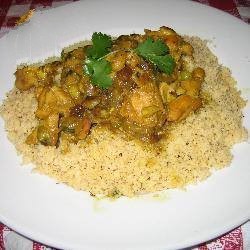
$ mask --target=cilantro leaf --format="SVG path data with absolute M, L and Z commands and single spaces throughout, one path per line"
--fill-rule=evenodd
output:
M 171 55 L 169 53 L 169 49 L 167 45 L 161 40 L 157 40 L 155 41 L 151 38 L 147 38 L 144 42 L 140 43 L 136 49 L 135 50 L 138 55 L 141 56 L 146 60 L 152 63 L 158 67 L 161 71 L 170 75 L 173 71 L 175 66 L 175 62 Z
M 92 59 L 86 59 L 84 67 L 86 74 L 90 75 L 90 76 L 92 80 L 93 84 L 101 88 L 105 89 L 111 86 L 112 84 L 112 80 L 110 76 L 108 75 L 110 74 L 112 69 L 110 63 L 104 59 L 98 59 L 100 60 Z
M 161 56 L 159 55 L 163 55 L 169 52 L 169 48 L 166 46 L 162 40 L 158 40 L 154 41 L 153 39 L 149 37 L 144 42 L 140 43 L 136 49 L 136 52 L 140 55 L 142 56 L 151 54 Z
M 169 75 L 174 71 L 175 63 L 175 62 L 171 55 L 168 54 L 163 56 L 153 55 L 148 55 L 148 58 L 153 64 L 157 65 L 158 68 L 165 73 Z
M 107 35 L 100 32 L 99 33 L 95 32 L 92 36 L 92 45 L 86 50 L 87 57 L 97 59 L 102 57 L 108 53 L 109 53 L 112 44 L 112 40 L 111 37 Z
M 109 74 L 110 74 L 112 70 L 111 65 L 107 60 L 103 58 L 105 55 L 109 53 L 112 45 L 112 41 L 111 37 L 107 35 L 100 32 L 99 33 L 95 32 L 92 36 L 92 45 L 87 49 L 86 54 L 87 57 L 84 63 L 84 69 L 85 73 L 89 75 L 93 84 L 101 88 L 105 89 L 111 86 L 112 84 L 112 80 Z

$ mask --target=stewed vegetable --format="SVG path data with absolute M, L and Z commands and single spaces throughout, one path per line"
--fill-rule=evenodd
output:
M 31 132 L 26 141 L 29 145 L 40 143 L 47 146 L 58 145 L 63 134 L 69 134 L 74 142 L 85 139 L 91 131 L 93 126 L 105 126 L 110 129 L 117 131 L 146 142 L 159 141 L 165 127 L 174 122 L 178 122 L 187 117 L 190 113 L 198 109 L 203 105 L 200 93 L 202 83 L 206 75 L 202 68 L 190 68 L 187 61 L 192 59 L 193 47 L 173 30 L 167 27 L 161 27 L 158 31 L 145 30 L 145 34 L 124 35 L 112 40 L 110 36 L 100 33 L 94 33 L 92 37 L 92 44 L 77 48 L 69 52 L 62 51 L 61 60 L 39 66 L 26 66 L 16 71 L 16 87 L 23 91 L 34 88 L 38 105 L 35 115 L 39 120 L 39 125 Z

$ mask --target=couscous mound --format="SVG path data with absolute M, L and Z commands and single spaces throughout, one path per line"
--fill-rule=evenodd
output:
M 234 144 L 247 139 L 247 131 L 242 125 L 242 110 L 246 103 L 241 97 L 236 87 L 236 83 L 231 74 L 230 70 L 219 64 L 217 59 L 208 48 L 205 42 L 196 37 L 184 37 L 194 48 L 194 61 L 190 62 L 190 67 L 202 67 L 206 73 L 205 80 L 201 87 L 201 95 L 204 101 L 202 107 L 180 122 L 169 125 L 166 132 L 167 136 L 161 139 L 159 147 L 147 147 L 137 140 L 126 139 L 121 133 L 112 131 L 104 127 L 94 127 L 86 140 L 80 140 L 76 143 L 69 143 L 63 141 L 57 146 L 45 146 L 41 144 L 28 145 L 25 141 L 30 133 L 38 124 L 35 114 L 37 106 L 34 89 L 24 91 L 14 88 L 8 94 L 1 107 L 1 114 L 5 122 L 5 126 L 9 139 L 16 147 L 18 153 L 22 155 L 25 163 L 30 162 L 34 164 L 34 170 L 38 172 L 49 176 L 78 190 L 88 191 L 94 195 L 121 195 L 130 196 L 172 188 L 178 188 L 204 180 L 211 174 L 211 170 L 229 166 L 232 159 L 231 148 Z

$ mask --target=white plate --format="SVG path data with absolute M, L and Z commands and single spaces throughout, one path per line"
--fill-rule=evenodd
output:
M 171 191 L 167 193 L 167 198 L 159 201 L 152 198 L 130 199 L 123 198 L 113 202 L 95 202 L 86 192 L 78 192 L 63 185 L 56 185 L 55 181 L 37 174 L 31 174 L 30 167 L 25 168 L 20 166 L 21 159 L 17 157 L 14 148 L 7 139 L 1 119 L 0 134 L 1 139 L 0 152 L 0 220 L 15 230 L 31 238 L 55 247 L 70 249 L 167 249 L 186 247 L 209 240 L 226 232 L 241 224 L 250 218 L 250 146 L 248 142 L 237 145 L 233 149 L 235 157 L 230 167 L 217 172 L 206 181 L 188 189 L 188 191 Z M 220 62 L 230 67 L 245 97 L 249 99 L 250 45 L 250 29 L 248 25 L 233 17 L 220 11 L 202 5 L 187 1 L 167 1 L 133 0 L 119 1 L 114 0 L 102 1 L 92 1 L 88 0 L 35 14 L 29 23 L 22 26 L 0 39 L 0 97 L 3 98 L 5 93 L 12 88 L 14 80 L 13 73 L 18 63 L 26 61 L 36 61 L 52 55 L 58 55 L 62 47 L 83 39 L 90 38 L 93 31 L 101 31 L 114 35 L 135 32 L 142 32 L 144 28 L 157 28 L 163 25 L 171 26 L 179 33 L 199 36 L 213 41 L 213 51 L 218 55 Z M 249 130 L 250 124 L 250 111 L 249 104 L 245 110 L 244 124 Z

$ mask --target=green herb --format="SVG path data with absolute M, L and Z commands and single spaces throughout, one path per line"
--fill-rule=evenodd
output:
M 92 79 L 93 84 L 101 88 L 105 89 L 111 86 L 112 84 L 112 80 L 110 76 L 108 75 L 110 74 L 112 69 L 110 63 L 104 59 L 99 60 L 93 59 L 86 59 L 84 68 L 86 73 L 91 76 L 91 81 Z
M 163 41 L 159 40 L 154 41 L 152 38 L 147 38 L 145 41 L 139 44 L 135 51 L 138 55 L 143 57 L 143 58 L 157 66 L 161 71 L 170 75 L 173 71 L 175 66 L 175 62 L 171 55 L 169 53 L 169 48 L 165 44 Z
M 100 32 L 99 33 L 95 32 L 92 36 L 92 43 L 93 45 L 87 49 L 87 57 L 89 58 L 98 59 L 102 57 L 110 52 L 111 44 L 112 46 L 112 41 L 111 37 L 107 35 Z
M 101 88 L 105 89 L 111 86 L 112 84 L 112 80 L 110 76 L 108 75 L 111 73 L 112 67 L 111 69 L 111 64 L 104 58 L 103 57 L 110 52 L 110 50 L 112 43 L 111 37 L 105 34 L 101 33 L 97 33 L 95 32 L 92 36 L 92 46 L 89 47 L 86 52 L 87 58 L 85 61 L 85 63 L 84 67 L 85 73 L 89 75 L 91 79 L 93 84 Z

